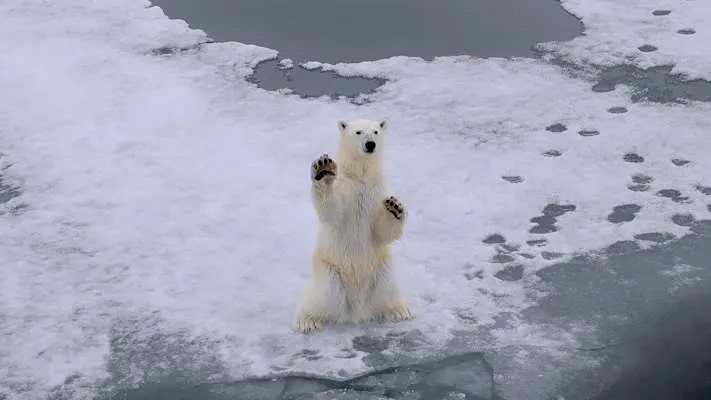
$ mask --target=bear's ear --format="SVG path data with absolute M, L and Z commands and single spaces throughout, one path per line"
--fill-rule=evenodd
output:
M 386 120 L 381 120 L 379 123 L 380 128 L 384 130 L 385 129 L 387 128 L 387 124 Z
M 346 122 L 341 120 L 342 121 L 338 121 L 338 125 L 339 129 L 341 132 L 345 130 L 347 126 L 347 124 Z

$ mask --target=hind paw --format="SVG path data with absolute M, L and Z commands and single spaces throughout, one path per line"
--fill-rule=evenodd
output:
M 395 307 L 389 309 L 383 312 L 380 316 L 381 319 L 388 322 L 396 322 L 410 320 L 414 319 L 416 316 L 414 312 L 405 304 Z
M 322 330 L 324 324 L 323 320 L 311 317 L 298 317 L 292 324 L 292 330 L 297 333 L 305 334 L 314 332 Z

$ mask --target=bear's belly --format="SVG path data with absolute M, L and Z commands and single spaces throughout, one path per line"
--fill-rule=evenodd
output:
M 382 206 L 382 201 L 385 197 L 383 187 L 379 185 L 367 185 L 350 181 L 344 193 L 343 199 L 347 199 L 341 206 L 342 214 L 336 223 L 320 223 L 317 251 L 329 261 L 346 273 L 352 272 L 355 274 L 369 276 L 368 272 L 381 267 L 387 262 L 387 246 L 376 246 L 373 233 L 373 223 L 375 217 Z
M 325 256 L 331 261 L 343 268 L 350 267 L 364 267 L 378 263 L 382 249 L 376 248 L 373 238 L 372 229 L 368 222 L 367 226 L 361 226 L 355 227 L 351 226 L 344 229 L 340 227 L 322 226 L 320 231 L 317 250 Z

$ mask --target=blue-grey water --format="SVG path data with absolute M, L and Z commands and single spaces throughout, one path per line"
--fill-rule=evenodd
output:
M 541 42 L 570 40 L 582 33 L 582 23 L 552 0 L 261 0 L 156 0 L 152 3 L 161 7 L 169 17 L 186 20 L 191 27 L 201 29 L 216 41 L 237 41 L 279 50 L 279 59 L 264 62 L 257 67 L 251 80 L 267 90 L 287 88 L 304 97 L 312 97 L 324 95 L 354 97 L 359 94 L 372 92 L 385 81 L 362 78 L 346 78 L 330 73 L 303 69 L 297 64 L 310 61 L 330 63 L 367 61 L 397 56 L 412 56 L 430 60 L 436 56 L 474 55 L 480 57 L 494 57 L 533 56 L 532 46 Z M 295 67 L 290 70 L 278 69 L 279 60 L 294 59 Z

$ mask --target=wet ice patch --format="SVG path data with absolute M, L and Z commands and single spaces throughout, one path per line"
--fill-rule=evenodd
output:
M 636 215 L 642 208 L 640 205 L 634 204 L 626 204 L 624 205 L 616 206 L 611 213 L 607 217 L 608 221 L 615 223 L 620 223 L 633 221 L 635 219 Z
M 662 243 L 670 241 L 676 237 L 671 233 L 655 232 L 650 232 L 648 233 L 643 233 L 635 235 L 634 238 L 643 241 L 648 241 L 656 243 Z
M 694 273 L 703 269 L 701 268 L 685 264 L 678 264 L 667 270 L 660 271 L 659 274 L 670 279 L 674 282 L 670 288 L 670 292 L 675 292 L 681 289 L 682 287 L 690 285 L 703 279 L 697 276 L 693 276 Z
M 612 91 L 620 85 L 625 85 L 634 89 L 630 99 L 635 102 L 646 101 L 665 103 L 684 103 L 690 100 L 711 102 L 711 82 L 699 79 L 689 79 L 680 73 L 672 73 L 672 66 L 661 66 L 644 69 L 631 65 L 625 64 L 604 69 L 598 74 L 596 83 L 592 86 L 592 90 L 598 92 L 605 92 Z

